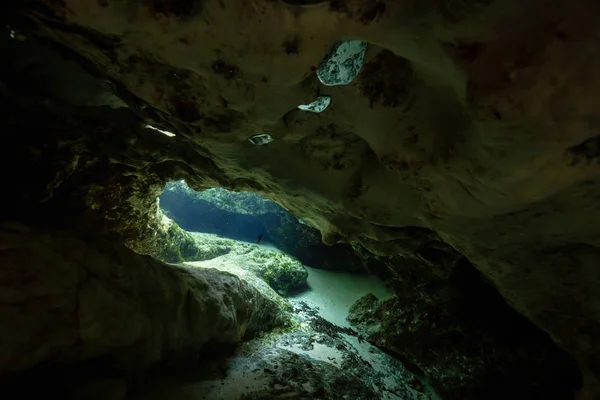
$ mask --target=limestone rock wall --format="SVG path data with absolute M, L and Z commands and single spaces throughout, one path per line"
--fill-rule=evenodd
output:
M 282 323 L 279 305 L 233 275 L 215 270 L 191 269 L 167 265 L 146 256 L 141 256 L 104 238 L 94 237 L 74 237 L 65 233 L 36 231 L 26 227 L 3 224 L 0 233 L 0 323 L 4 328 L 0 334 L 0 373 L 20 371 L 42 364 L 65 364 L 99 358 L 104 367 L 113 372 L 133 373 L 161 364 L 195 362 L 207 345 L 234 343 Z

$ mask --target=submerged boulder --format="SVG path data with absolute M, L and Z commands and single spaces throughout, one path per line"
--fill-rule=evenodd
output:
M 257 249 L 248 255 L 248 259 L 244 261 L 244 268 L 249 269 L 268 283 L 274 290 L 283 295 L 287 295 L 302 288 L 306 287 L 306 282 L 308 277 L 308 273 L 305 267 L 298 261 L 292 257 L 283 253 L 273 250 Z
M 280 295 L 285 296 L 306 287 L 308 272 L 302 263 L 287 254 L 274 250 L 261 248 L 256 245 L 233 241 L 208 234 L 194 233 L 194 235 L 199 242 L 212 246 L 213 242 L 219 243 L 226 242 L 232 249 L 225 255 L 201 262 L 192 262 L 187 264 L 195 267 L 208 268 L 214 268 L 243 276 L 248 276 L 244 273 L 240 274 L 240 270 L 245 271 L 260 279 Z

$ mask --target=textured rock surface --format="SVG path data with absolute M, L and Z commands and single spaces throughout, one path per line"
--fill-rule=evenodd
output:
M 48 369 L 19 376 L 17 380 L 10 380 L 6 386 L 0 378 L 0 395 L 4 398 L 62 398 L 82 400 L 208 400 L 239 399 L 326 399 L 437 400 L 430 386 L 405 368 L 399 361 L 366 342 L 357 340 L 356 333 L 347 328 L 342 328 L 325 319 L 319 307 L 312 307 L 304 302 L 293 299 L 289 302 L 276 294 L 257 278 L 251 279 L 251 273 L 241 277 L 261 291 L 270 291 L 269 297 L 278 297 L 290 312 L 291 324 L 284 329 L 260 336 L 234 347 L 230 346 L 216 348 L 202 358 L 202 362 L 195 365 L 186 365 L 179 369 L 157 370 L 151 375 L 126 379 L 112 375 L 98 376 L 97 371 Z M 246 272 L 240 268 L 235 273 Z
M 371 342 L 398 356 L 406 364 L 425 374 L 446 399 L 466 400 L 471 399 L 536 399 L 540 398 L 570 399 L 582 383 L 575 361 L 564 352 L 556 349 L 551 339 L 506 305 L 499 295 L 490 291 L 486 284 L 466 266 L 460 266 L 449 280 L 432 280 L 426 283 L 418 283 L 413 287 L 407 282 L 394 290 L 397 294 L 388 300 L 380 301 L 373 295 L 364 296 L 349 309 L 348 321 Z
M 293 304 L 294 324 L 288 329 L 257 338 L 242 344 L 231 354 L 217 354 L 212 358 L 211 363 L 175 376 L 157 379 L 152 382 L 144 382 L 131 398 L 136 399 L 159 400 L 284 399 L 291 399 L 422 400 L 439 399 L 428 385 L 408 370 L 397 360 L 364 341 L 357 340 L 356 333 L 349 329 L 340 328 L 322 316 L 317 308 L 312 308 L 305 303 L 291 300 Z
M 5 327 L 0 334 L 0 373 L 24 370 L 41 363 L 62 364 L 99 358 L 106 369 L 126 373 L 143 370 L 158 364 L 196 361 L 207 345 L 234 343 L 284 322 L 278 303 L 265 297 L 235 276 L 213 270 L 199 270 L 170 266 L 98 238 L 76 238 L 60 233 L 35 232 L 23 227 L 3 226 L 0 235 L 1 250 L 0 255 L 0 324 Z
M 32 41 L 19 42 L 1 38 L 6 60 L 39 58 L 23 65 L 2 63 L 4 80 L 0 89 L 5 132 L 1 159 L 4 182 L 16 194 L 3 200 L 2 216 L 105 232 L 117 232 L 133 242 L 149 236 L 145 215 L 167 179 L 186 179 L 196 190 L 217 185 L 266 193 L 322 231 L 326 243 L 356 239 L 378 254 L 423 258 L 422 268 L 437 266 L 449 250 L 419 246 L 421 237 L 406 239 L 423 227 L 467 257 L 513 307 L 550 334 L 554 340 L 577 358 L 587 381 L 583 395 L 599 394 L 600 358 L 600 239 L 598 144 L 599 41 L 597 0 L 463 1 L 412 2 L 349 0 L 304 7 L 266 0 L 182 2 L 163 1 L 122 3 L 110 0 L 46 0 L 20 3 L 33 7 L 22 12 L 28 20 L 9 21 L 14 28 L 45 37 L 77 53 L 77 61 L 111 85 L 130 109 L 60 104 L 38 73 L 62 64 L 31 49 Z M 351 85 L 327 88 L 333 101 L 326 113 L 315 115 L 296 110 L 297 105 L 320 94 L 314 70 L 332 45 L 349 37 L 369 42 L 364 67 Z M 277 139 L 268 146 L 252 146 L 247 137 L 264 131 Z M 178 133 L 174 138 L 139 128 L 148 121 Z M 81 95 L 82 89 L 62 79 L 60 90 Z M 106 95 L 106 85 L 97 85 L 95 95 Z
M 234 214 L 238 214 L 259 216 L 272 214 L 281 215 L 286 214 L 286 211 L 279 205 L 256 194 L 248 192 L 234 192 L 225 190 L 221 188 L 214 188 L 198 192 L 193 190 L 183 181 L 171 182 L 167 184 L 161 197 L 165 200 L 162 206 L 168 209 L 172 208 L 176 209 L 178 205 L 191 209 L 212 207 L 216 210 Z M 196 224 L 200 225 L 203 221 L 197 221 Z
M 200 245 L 211 248 L 225 244 L 230 248 L 226 255 L 215 257 L 203 262 L 186 263 L 194 267 L 209 268 L 215 268 L 239 275 L 238 269 L 242 269 L 262 280 L 280 295 L 288 295 L 298 290 L 305 289 L 308 273 L 305 268 L 299 261 L 288 255 L 277 250 L 261 248 L 256 245 L 237 242 L 216 237 L 214 235 L 194 233 L 193 235 Z
M 329 86 L 342 85 L 346 85 L 352 82 L 359 72 L 362 67 L 365 54 L 367 47 L 367 43 L 357 40 L 348 40 L 335 44 L 331 50 L 322 61 L 317 69 L 317 75 L 320 81 L 325 85 Z
M 308 272 L 300 262 L 285 254 L 277 251 L 267 250 L 257 251 L 250 255 L 245 267 L 252 270 L 263 279 L 280 294 L 289 294 L 293 292 L 306 287 L 306 280 L 308 276 Z
M 213 258 L 228 252 L 228 250 L 220 246 L 210 246 L 210 244 L 202 244 L 195 240 L 193 236 L 179 227 L 176 223 L 165 215 L 160 208 L 157 208 L 156 216 L 148 221 L 148 224 L 154 228 L 154 233 L 150 242 L 149 240 L 150 248 L 145 251 L 148 254 L 153 256 L 162 261 L 173 263 L 180 263 L 184 261 L 199 261 Z

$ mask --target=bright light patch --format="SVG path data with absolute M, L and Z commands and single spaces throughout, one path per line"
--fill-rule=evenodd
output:
M 159 132 L 169 137 L 173 137 L 177 135 L 171 132 L 160 129 L 150 125 L 145 125 L 145 128 L 151 129 Z

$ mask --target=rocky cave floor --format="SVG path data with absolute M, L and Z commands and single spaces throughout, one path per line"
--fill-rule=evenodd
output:
M 277 332 L 244 343 L 236 348 L 233 354 L 216 357 L 212 362 L 176 376 L 163 376 L 133 395 L 132 399 L 205 399 L 209 400 L 228 399 L 393 399 L 429 399 L 436 398 L 429 387 L 397 361 L 377 348 L 358 338 L 355 331 L 342 328 L 321 317 L 319 311 L 299 301 L 293 308 L 301 325 L 284 332 Z
M 130 391 L 127 398 L 154 400 L 171 399 L 175 400 L 194 399 L 218 400 L 223 399 L 407 399 L 422 400 L 439 398 L 426 381 L 406 369 L 401 362 L 369 343 L 349 325 L 345 319 L 351 304 L 369 292 L 388 297 L 391 293 L 372 275 L 326 271 L 307 268 L 309 272 L 306 288 L 286 299 L 280 298 L 281 305 L 289 312 L 290 322 L 288 327 L 270 332 L 235 347 L 216 351 L 210 361 L 183 372 L 156 377 L 151 383 L 146 382 Z M 244 262 L 257 250 L 279 252 L 268 244 L 260 246 L 237 242 L 232 252 L 207 261 L 186 263 L 191 268 L 214 268 L 236 274 L 269 297 L 280 297 L 245 267 Z M 198 241 L 212 235 L 194 234 Z

